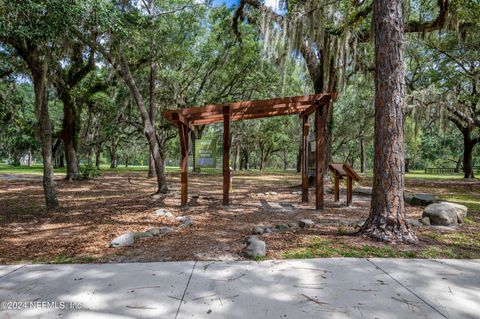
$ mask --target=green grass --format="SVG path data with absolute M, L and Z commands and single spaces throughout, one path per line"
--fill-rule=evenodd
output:
M 309 239 L 309 241 L 301 247 L 282 252 L 282 257 L 286 259 L 311 258 L 349 257 L 362 258 L 370 258 L 374 257 L 387 258 L 460 258 L 474 259 L 480 258 L 480 234 L 449 233 L 443 234 L 433 232 L 424 235 L 438 241 L 438 245 L 431 245 L 426 248 L 418 249 L 414 246 L 408 250 L 402 250 L 395 246 L 383 245 L 352 245 L 315 236 Z
M 51 259 L 49 258 L 38 258 L 33 260 L 33 263 L 44 264 L 69 264 L 88 263 L 92 263 L 98 260 L 99 259 L 98 257 L 84 256 L 69 256 L 63 253 L 58 255 Z
M 387 245 L 379 246 L 364 245 L 359 247 L 350 246 L 344 243 L 335 242 L 335 241 L 318 237 L 312 237 L 305 247 L 295 249 L 287 251 L 282 254 L 283 258 L 288 259 L 309 258 L 351 257 L 357 257 L 361 258 L 370 257 L 387 257 L 391 258 L 398 257 L 411 257 L 410 254 L 398 251 Z
M 42 164 L 35 164 L 29 167 L 27 166 L 16 166 L 4 164 L 0 164 L 0 174 L 22 174 L 43 175 L 43 168 Z M 106 164 L 100 166 L 102 173 L 115 173 L 138 172 L 148 172 L 148 166 L 131 166 L 127 167 L 123 166 L 119 166 L 116 168 L 110 168 L 110 165 Z M 62 168 L 55 168 L 54 171 L 55 173 L 62 174 L 66 173 L 66 167 Z M 166 167 L 166 172 L 178 172 L 180 171 L 178 167 Z M 86 166 L 81 165 L 81 171 Z
M 415 170 L 405 174 L 406 179 L 415 179 L 436 180 L 446 180 L 459 179 L 463 179 L 463 173 L 445 174 L 427 174 L 422 170 Z

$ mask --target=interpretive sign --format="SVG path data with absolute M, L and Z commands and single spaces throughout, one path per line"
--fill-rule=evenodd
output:
M 196 167 L 201 168 L 216 168 L 216 144 L 217 144 L 215 139 L 206 138 L 197 140 L 196 139 L 195 152 Z

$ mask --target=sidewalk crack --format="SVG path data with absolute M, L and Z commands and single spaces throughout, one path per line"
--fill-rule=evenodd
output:
M 448 319 L 449 317 L 444 314 L 437 309 L 431 304 L 412 290 L 406 286 L 402 284 L 402 283 L 387 272 L 368 258 L 367 257 L 367 261 L 368 261 L 377 268 L 379 269 L 385 274 L 393 280 L 402 287 L 404 288 L 416 297 L 443 317 Z
M 0 275 L 0 279 L 1 279 L 8 276 L 9 275 L 21 269 L 26 267 L 26 265 L 21 265 L 23 266 L 20 266 L 9 272 L 1 276 Z
M 196 267 L 197 261 L 195 261 L 195 262 L 192 269 L 191 273 L 189 277 L 185 288 L 183 294 L 176 312 L 175 319 L 177 318 L 183 302 L 190 283 L 192 277 L 195 269 Z

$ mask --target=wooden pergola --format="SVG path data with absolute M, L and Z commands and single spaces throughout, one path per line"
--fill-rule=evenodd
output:
M 188 176 L 187 172 L 188 160 L 188 136 L 195 125 L 204 125 L 223 122 L 223 205 L 229 205 L 230 177 L 229 159 L 230 149 L 230 122 L 235 121 L 285 115 L 299 114 L 302 120 L 302 202 L 308 202 L 308 140 L 309 128 L 308 119 L 311 114 L 315 113 L 316 166 L 315 170 L 316 186 L 316 210 L 322 210 L 324 205 L 324 191 L 323 178 L 325 114 L 324 106 L 328 105 L 333 97 L 332 93 L 314 95 L 290 97 L 251 101 L 235 102 L 215 105 L 211 105 L 174 110 L 166 110 L 161 113 L 163 117 L 178 127 L 181 147 L 181 206 L 187 205 L 188 196 Z

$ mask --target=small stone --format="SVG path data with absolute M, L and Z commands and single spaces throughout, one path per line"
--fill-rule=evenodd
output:
M 413 219 L 407 219 L 408 226 L 409 225 L 414 227 L 418 227 L 423 225 L 422 224 L 419 220 Z
M 185 228 L 193 225 L 193 221 L 189 219 L 185 221 L 178 227 Z
M 153 227 L 145 231 L 148 232 L 154 236 L 156 236 L 160 234 L 160 228 L 156 227 Z
M 260 197 L 264 196 L 264 193 L 257 193 L 257 196 Z
M 289 228 L 295 228 L 299 225 L 297 223 L 293 222 L 289 222 L 288 225 Z
M 253 226 L 252 233 L 252 234 L 256 235 L 260 235 L 264 233 L 264 228 L 260 226 L 255 226 L 254 228 Z
M 430 226 L 431 222 L 430 224 L 430 218 L 428 217 L 423 217 L 420 222 L 424 225 L 426 226 Z
M 153 235 L 153 234 L 147 231 L 143 232 L 135 232 L 134 235 L 135 239 L 140 238 L 152 237 Z
M 172 228 L 168 227 L 161 227 L 160 230 L 159 234 L 165 234 L 170 233 L 175 231 Z
M 179 216 L 175 218 L 175 220 L 180 222 L 184 222 L 190 219 L 186 216 Z
M 266 244 L 255 236 L 248 236 L 244 239 L 245 245 L 246 243 L 245 253 L 247 256 L 253 258 L 258 257 L 262 257 L 266 255 Z
M 268 227 L 267 227 L 264 229 L 264 233 L 272 233 L 272 229 Z
M 271 192 L 268 194 L 273 195 L 278 195 L 278 193 L 276 192 Z
M 304 228 L 309 228 L 314 226 L 315 224 L 312 220 L 308 219 L 303 219 L 298 222 L 299 227 Z
M 134 233 L 129 232 L 121 235 L 117 237 L 111 241 L 110 247 L 116 248 L 120 247 L 131 246 L 133 245 L 135 240 L 135 236 Z
M 275 229 L 279 231 L 283 231 L 288 230 L 289 226 L 288 228 L 288 225 L 284 224 L 277 224 L 276 226 L 275 224 Z
M 161 199 L 165 197 L 165 194 L 155 194 L 150 197 L 153 199 L 157 199 L 155 200 Z
M 297 191 L 293 192 L 292 191 L 292 195 L 301 195 L 301 192 Z
M 159 209 L 155 211 L 155 215 L 159 217 L 174 218 L 174 215 L 168 211 L 164 209 Z

